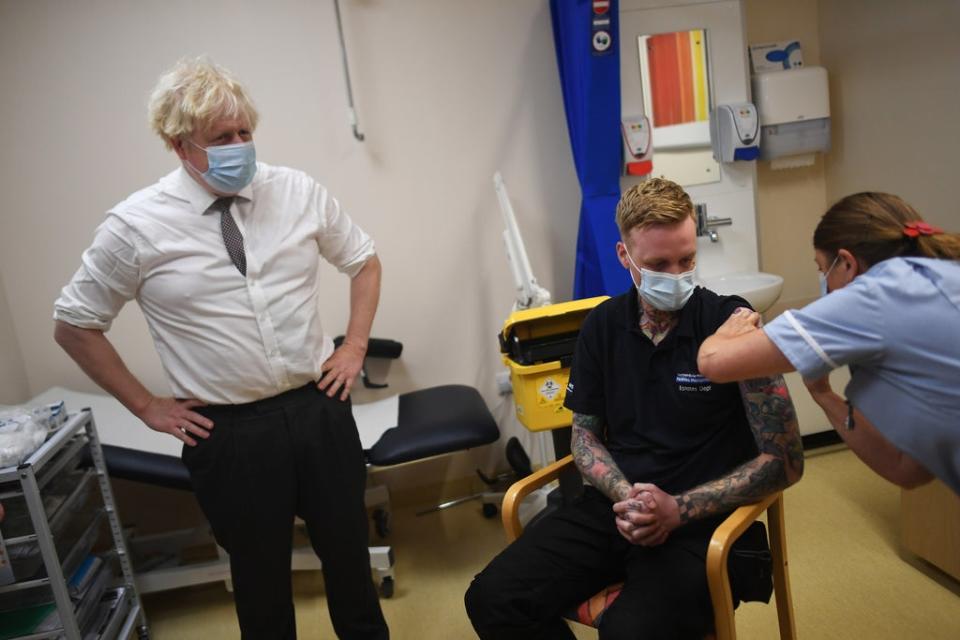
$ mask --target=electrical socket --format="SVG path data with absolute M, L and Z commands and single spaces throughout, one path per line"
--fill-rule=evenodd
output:
M 502 396 L 510 395 L 513 391 L 511 381 L 511 375 L 509 371 L 502 371 L 496 373 L 495 377 L 498 394 Z

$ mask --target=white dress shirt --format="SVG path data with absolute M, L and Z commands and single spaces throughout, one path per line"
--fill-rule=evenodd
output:
M 269 397 L 320 378 L 322 364 L 333 352 L 332 340 L 323 333 L 319 315 L 321 300 L 318 270 L 321 256 L 352 279 L 375 252 L 371 238 L 351 220 L 325 188 L 302 172 L 260 163 L 252 183 L 238 194 L 230 210 L 244 238 L 247 272 L 244 277 L 229 258 L 221 233 L 219 212 L 207 211 L 216 198 L 199 185 L 182 167 L 114 207 L 98 228 L 92 245 L 83 253 L 81 266 L 55 304 L 54 318 L 75 326 L 106 331 L 125 302 L 136 297 L 145 317 L 175 397 L 195 398 L 211 404 L 238 404 Z

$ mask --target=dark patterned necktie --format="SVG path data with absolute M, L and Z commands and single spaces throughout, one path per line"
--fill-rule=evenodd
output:
M 246 272 L 246 263 L 243 237 L 232 216 L 230 210 L 234 197 L 220 197 L 212 204 L 210 208 L 221 212 L 221 232 L 228 254 L 239 272 L 245 276 Z

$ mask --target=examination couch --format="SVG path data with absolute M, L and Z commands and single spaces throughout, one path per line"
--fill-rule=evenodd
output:
M 361 425 L 362 405 L 355 405 L 354 411 L 360 429 L 368 467 L 384 467 L 426 459 L 492 443 L 499 438 L 499 430 L 493 417 L 477 390 L 466 385 L 442 385 L 401 394 L 393 398 L 395 413 L 379 411 L 378 425 Z M 180 441 L 148 429 L 113 398 L 105 395 L 80 393 L 60 388 L 52 388 L 30 401 L 29 406 L 64 400 L 70 412 L 87 407 L 92 408 L 110 476 L 177 490 L 192 491 L 189 475 L 180 458 Z M 223 581 L 229 586 L 229 560 L 225 552 L 217 546 L 219 557 L 213 560 L 183 563 L 176 552 L 177 548 L 212 542 L 208 526 L 141 537 L 132 536 L 129 543 L 136 560 L 138 554 L 155 558 L 145 569 L 135 570 L 140 593 L 147 593 L 196 584 Z M 393 553 L 389 546 L 371 546 L 371 568 L 378 579 L 381 596 L 390 597 L 394 590 Z M 382 536 L 389 534 L 389 493 L 384 485 L 374 485 L 367 488 L 366 503 L 373 511 L 377 534 Z M 391 340 L 371 339 L 367 358 L 399 358 L 403 345 Z M 292 563 L 293 570 L 317 570 L 321 564 L 309 546 L 295 548 Z M 365 365 L 362 375 L 365 386 L 372 388 L 384 387 L 370 381 Z

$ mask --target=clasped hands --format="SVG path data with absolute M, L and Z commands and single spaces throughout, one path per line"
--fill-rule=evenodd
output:
M 671 531 L 680 525 L 679 507 L 675 498 L 654 485 L 647 483 L 636 483 L 631 486 L 627 496 L 612 506 L 616 516 L 616 525 L 621 535 L 632 544 L 643 546 L 655 546 L 663 543 L 668 537 Z

